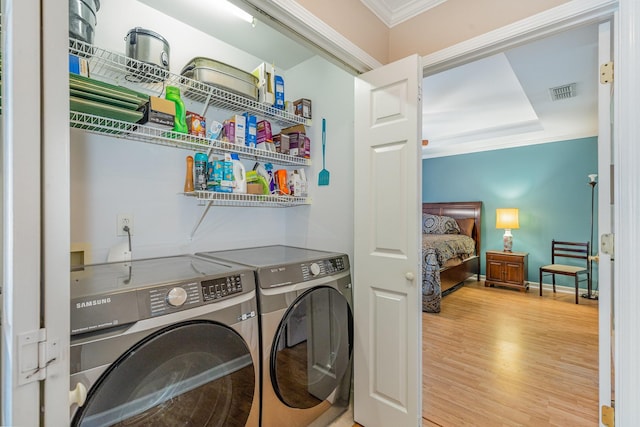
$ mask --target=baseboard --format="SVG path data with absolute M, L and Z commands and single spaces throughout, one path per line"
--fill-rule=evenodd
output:
M 556 285 L 556 292 L 562 293 L 575 294 L 575 287 L 562 285 Z M 539 282 L 528 281 L 529 285 L 529 292 L 539 289 Z M 549 291 L 553 292 L 553 285 L 551 284 L 543 283 L 542 290 Z M 486 281 L 486 276 L 481 274 L 481 281 Z M 579 291 L 582 292 L 586 292 L 588 290 L 580 288 Z

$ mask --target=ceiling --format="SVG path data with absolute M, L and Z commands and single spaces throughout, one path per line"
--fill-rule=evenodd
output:
M 597 135 L 598 43 L 597 24 L 592 24 L 515 48 L 509 51 L 427 77 L 423 81 L 423 138 L 429 142 L 423 149 L 423 157 L 433 157 L 589 137 Z M 553 101 L 549 88 L 575 83 L 575 97 Z
M 427 77 L 423 82 L 423 139 L 430 141 L 423 149 L 423 157 L 435 157 L 586 137 L 597 135 L 597 56 L 598 36 L 596 24 L 571 30 L 561 34 L 524 45 L 509 51 Z M 206 7 L 198 0 L 139 0 L 229 44 L 286 70 L 314 56 L 314 52 L 260 21 L 256 21 L 253 26 L 219 9 L 221 1 L 208 2 Z M 370 7 L 381 9 L 386 20 L 393 21 L 408 13 L 418 14 L 446 0 L 361 0 Z M 576 97 L 559 101 L 551 101 L 549 88 L 576 82 Z
M 290 38 L 256 18 L 253 25 L 238 18 L 228 2 L 219 0 L 211 0 L 203 3 L 202 0 L 138 0 L 141 2 L 161 12 L 187 24 L 226 43 L 265 61 L 276 65 L 278 69 L 286 70 L 314 56 L 315 52 Z

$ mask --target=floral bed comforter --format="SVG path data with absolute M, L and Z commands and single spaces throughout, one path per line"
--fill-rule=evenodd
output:
M 450 259 L 458 257 L 462 259 L 475 255 L 475 243 L 473 239 L 465 235 L 455 234 L 423 234 L 422 243 L 422 308 L 424 312 L 429 312 L 436 313 L 440 312 L 441 294 L 441 289 L 440 272 L 445 263 Z

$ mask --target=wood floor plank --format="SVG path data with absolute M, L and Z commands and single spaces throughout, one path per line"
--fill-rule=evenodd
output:
M 574 304 L 574 294 L 543 292 L 543 297 L 532 291 L 525 293 L 512 289 L 484 287 L 482 282 L 473 281 L 443 299 L 442 310 L 439 314 L 423 313 L 423 411 L 424 425 L 436 425 L 444 427 L 475 426 L 593 426 L 598 424 L 598 318 L 597 301 L 580 298 L 580 305 Z

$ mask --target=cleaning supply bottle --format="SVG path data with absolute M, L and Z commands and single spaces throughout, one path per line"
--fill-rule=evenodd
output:
M 208 168 L 207 164 L 208 160 L 208 156 L 204 153 L 196 153 L 194 158 L 195 172 L 195 190 L 206 190 L 208 178 L 207 174 Z
M 186 121 L 186 109 L 183 101 L 180 96 L 180 88 L 173 86 L 167 86 L 165 98 L 174 102 L 176 112 L 174 122 L 174 126 L 173 131 L 180 133 L 188 133 L 188 129 Z
M 193 168 L 194 158 L 191 156 L 187 156 L 186 160 L 187 164 L 186 174 L 184 188 L 184 192 L 187 193 L 192 192 L 194 191 L 194 187 Z
M 276 192 L 276 184 L 273 173 L 273 165 L 270 163 L 266 163 L 265 162 L 264 167 L 267 172 L 269 178 L 268 180 L 270 191 L 272 194 Z
M 247 189 L 246 172 L 243 163 L 239 159 L 237 154 L 233 153 L 231 156 L 231 161 L 233 165 L 233 172 L 235 185 L 233 191 L 235 193 L 246 193 Z

